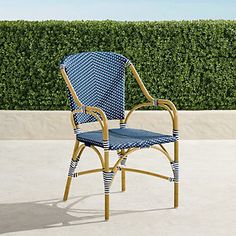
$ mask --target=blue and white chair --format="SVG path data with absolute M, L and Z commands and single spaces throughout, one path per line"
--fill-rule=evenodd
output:
M 122 187 L 122 191 L 125 191 L 125 179 L 126 171 L 141 173 L 157 177 L 173 182 L 174 186 L 174 208 L 178 207 L 179 164 L 178 151 L 178 120 L 177 111 L 174 105 L 171 101 L 163 99 L 154 99 L 148 92 L 133 65 L 127 58 L 119 54 L 108 52 L 84 52 L 79 54 L 69 55 L 63 59 L 60 66 L 61 72 L 67 86 L 71 110 L 71 118 L 75 134 L 75 144 L 67 180 L 64 196 L 64 201 L 67 200 L 72 179 L 81 175 L 98 172 L 103 172 L 105 199 L 105 220 L 109 220 L 109 198 L 111 183 L 118 171 L 121 171 Z M 162 134 L 139 129 L 132 129 L 127 127 L 127 122 L 132 113 L 136 110 L 146 106 L 159 106 L 167 110 L 171 116 L 173 127 L 173 134 Z M 128 155 L 143 148 L 152 148 L 162 152 L 168 160 L 173 171 L 173 176 L 170 177 L 138 169 L 129 168 L 125 165 Z M 125 115 L 125 70 L 126 66 L 130 68 L 134 77 L 146 98 L 147 102 L 136 106 Z M 89 147 L 95 151 L 99 158 L 101 163 L 101 168 L 77 172 L 76 169 L 81 155 L 85 147 Z M 102 130 L 98 130 L 87 132 L 82 132 L 80 126 L 84 123 L 94 122 L 99 121 Z M 113 167 L 109 165 L 109 151 L 116 151 L 119 158 Z M 163 144 L 174 142 L 174 157 L 173 160 Z M 108 120 L 119 120 L 120 128 L 109 129 Z M 103 153 L 99 152 L 103 148 Z

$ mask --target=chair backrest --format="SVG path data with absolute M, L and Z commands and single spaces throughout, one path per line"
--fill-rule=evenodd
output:
M 71 55 L 64 58 L 61 63 L 77 96 L 82 104 L 86 106 L 95 106 L 101 108 L 106 113 L 108 120 L 122 119 L 124 118 L 125 100 L 125 66 L 130 64 L 129 60 L 123 56 L 119 54 L 108 52 L 85 52 L 77 54 Z M 90 115 L 81 113 L 74 116 L 76 124 L 86 123 L 96 121 L 94 117 Z M 71 109 L 72 111 L 78 108 L 69 90 L 68 91 Z

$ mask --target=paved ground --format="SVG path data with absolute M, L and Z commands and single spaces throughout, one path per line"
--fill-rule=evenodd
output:
M 0 195 L 0 234 L 11 235 L 44 235 L 134 235 L 172 235 L 204 236 L 217 235 L 236 235 L 236 140 L 226 141 L 205 141 L 184 141 L 180 142 L 181 158 L 181 175 L 180 206 L 177 210 L 172 208 L 172 184 L 167 181 L 148 176 L 131 173 L 127 173 L 127 190 L 124 194 L 120 192 L 120 177 L 116 179 L 112 187 L 111 202 L 111 217 L 109 222 L 103 222 L 103 191 L 102 174 L 98 173 L 86 176 L 82 176 L 73 182 L 69 200 L 65 203 L 61 201 L 68 167 L 73 146 L 73 141 L 0 141 Z M 138 153 L 131 155 L 127 166 L 133 166 L 155 171 L 165 174 L 171 174 L 170 168 L 165 159 L 157 152 L 153 150 L 143 150 Z M 98 158 L 89 150 L 81 160 L 80 169 L 99 166 Z M 113 155 L 112 160 L 116 160 Z

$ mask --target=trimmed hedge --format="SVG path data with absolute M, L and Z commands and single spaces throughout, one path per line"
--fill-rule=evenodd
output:
M 171 99 L 177 105 L 178 109 L 190 110 L 209 109 L 236 109 L 236 21 L 185 21 L 153 22 L 75 21 L 71 22 L 61 21 L 29 22 L 25 21 L 0 21 L 0 109 L 55 110 L 65 110 L 69 109 L 65 88 L 65 84 L 59 72 L 59 62 L 66 55 L 86 51 L 111 51 L 123 54 L 132 61 L 151 94 L 155 97 Z M 126 83 L 126 108 L 130 109 L 133 105 L 145 101 L 144 97 L 140 95 L 140 91 L 135 81 L 128 72 Z

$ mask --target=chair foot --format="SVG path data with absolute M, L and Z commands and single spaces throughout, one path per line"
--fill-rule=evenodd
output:
M 122 186 L 121 187 L 121 191 L 124 192 L 126 191 L 126 175 L 125 170 L 122 169 L 121 172 L 121 180 Z
M 105 221 L 108 221 L 109 219 L 109 194 L 105 194 Z
M 179 202 L 178 196 L 179 194 L 179 184 L 178 183 L 174 183 L 174 208 L 178 208 Z
M 70 188 L 72 177 L 70 176 L 68 176 L 67 180 L 64 194 L 63 201 L 66 201 L 68 198 L 68 196 Z

